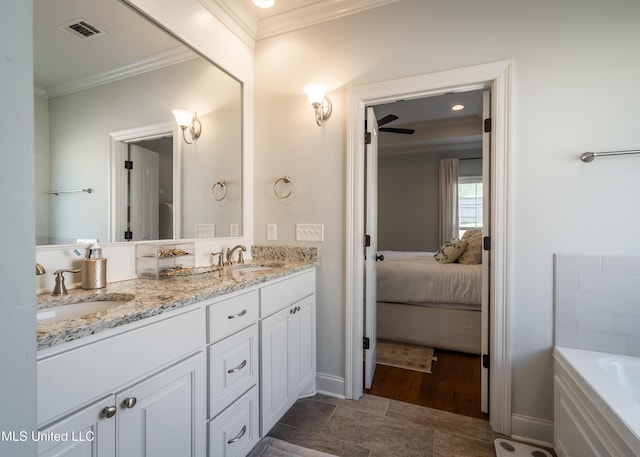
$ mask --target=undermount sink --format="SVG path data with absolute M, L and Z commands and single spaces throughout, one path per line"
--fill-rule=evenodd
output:
M 121 298 L 109 299 L 102 300 L 98 299 L 89 300 L 75 303 L 54 306 L 37 310 L 36 319 L 38 324 L 48 324 L 70 319 L 72 319 L 99 312 L 121 305 L 133 299 L 133 296 L 126 296 Z

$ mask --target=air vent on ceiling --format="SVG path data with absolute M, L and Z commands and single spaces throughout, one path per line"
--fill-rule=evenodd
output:
M 85 39 L 94 38 L 106 34 L 104 31 L 93 25 L 84 19 L 79 18 L 58 26 L 61 29 L 80 39 Z

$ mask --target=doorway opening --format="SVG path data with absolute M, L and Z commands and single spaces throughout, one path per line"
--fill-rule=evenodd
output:
M 365 191 L 367 203 L 372 201 L 368 193 L 373 193 L 377 202 L 377 221 L 368 228 L 369 215 L 365 214 L 365 232 L 377 242 L 376 263 L 365 262 L 365 268 L 376 268 L 376 274 L 365 273 L 365 284 L 372 276 L 377 283 L 377 295 L 372 311 L 365 307 L 365 323 L 367 311 L 376 313 L 377 357 L 373 379 L 368 381 L 365 374 L 365 392 L 376 395 L 487 420 L 487 387 L 480 356 L 489 349 L 481 342 L 488 337 L 488 329 L 480 328 L 489 321 L 482 316 L 483 285 L 489 282 L 489 269 L 482 269 L 479 245 L 473 247 L 479 256 L 468 254 L 443 265 L 433 257 L 445 241 L 462 237 L 467 230 L 484 232 L 489 237 L 489 226 L 482 221 L 490 200 L 483 190 L 490 188 L 489 176 L 482 175 L 489 158 L 489 141 L 483 142 L 484 117 L 490 117 L 488 106 L 490 97 L 479 89 L 391 102 L 372 106 L 374 119 L 369 118 L 371 111 L 367 110 L 367 121 L 377 124 L 377 161 L 366 158 Z M 455 215 L 455 223 L 443 240 L 440 231 L 443 208 Z M 444 160 L 456 162 L 451 184 L 439 177 L 440 162 Z M 445 184 L 455 189 L 458 198 L 448 199 L 440 188 Z M 371 174 L 369 167 L 377 164 L 377 170 Z
M 508 435 L 511 431 L 511 391 L 508 310 L 510 288 L 509 251 L 510 225 L 509 200 L 511 148 L 512 61 L 498 62 L 383 82 L 353 88 L 348 91 L 349 120 L 348 124 L 347 213 L 346 247 L 347 245 L 345 296 L 346 304 L 345 327 L 345 398 L 358 399 L 363 395 L 363 330 L 364 314 L 362 304 L 364 300 L 364 259 L 362 253 L 365 241 L 364 220 L 364 183 L 365 131 L 366 107 L 402 100 L 407 100 L 451 92 L 490 88 L 492 112 L 491 173 L 491 187 L 490 192 L 492 239 L 489 253 L 492 277 L 488 318 L 490 357 L 486 362 L 489 367 L 489 402 L 491 430 Z

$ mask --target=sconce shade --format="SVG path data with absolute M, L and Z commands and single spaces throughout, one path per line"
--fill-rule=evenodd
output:
M 318 126 L 322 126 L 323 121 L 329 118 L 332 110 L 332 104 L 329 98 L 325 96 L 326 87 L 323 83 L 317 82 L 311 82 L 302 87 L 306 93 L 310 103 L 314 109 L 315 113 L 316 122 Z
M 196 139 L 200 137 L 202 126 L 200 121 L 197 117 L 196 113 L 191 114 L 191 112 L 184 110 L 178 110 L 176 109 L 171 111 L 176 119 L 177 124 L 181 127 L 183 136 L 183 140 L 188 144 L 192 144 L 194 139 Z M 191 136 L 191 140 L 187 139 L 186 134 L 186 129 L 189 129 Z

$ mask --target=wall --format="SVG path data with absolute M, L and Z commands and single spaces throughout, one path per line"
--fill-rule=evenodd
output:
M 482 150 L 463 153 L 454 152 L 399 154 L 380 154 L 378 164 L 378 250 L 424 251 L 433 252 L 439 248 L 438 232 L 439 228 L 438 206 L 439 202 L 439 160 L 443 158 L 464 157 L 482 157 Z M 469 175 L 472 170 L 475 175 L 482 175 L 482 161 L 467 160 L 460 162 L 459 176 Z
M 640 257 L 559 254 L 554 257 L 555 345 L 574 348 L 627 355 L 640 356 Z
M 353 86 L 508 59 L 515 61 L 513 154 L 510 220 L 509 346 L 511 350 L 513 433 L 551 442 L 548 432 L 553 415 L 552 374 L 553 252 L 562 252 L 639 255 L 640 244 L 632 243 L 640 218 L 629 190 L 635 188 L 640 167 L 639 156 L 601 158 L 588 165 L 577 160 L 582 151 L 639 148 L 635 100 L 640 99 L 639 60 L 635 58 L 639 34 L 640 4 L 633 0 L 616 0 L 609 2 L 575 0 L 530 2 L 506 0 L 438 2 L 434 0 L 405 0 L 384 7 L 259 41 L 255 53 L 256 84 L 255 211 L 255 243 L 265 243 L 265 223 L 278 223 L 278 244 L 296 244 L 293 227 L 296 222 L 325 223 L 325 242 L 320 244 L 318 311 L 318 371 L 338 381 L 344 376 L 345 204 L 345 156 L 347 137 L 346 90 Z M 301 87 L 310 80 L 325 80 L 334 103 L 332 116 L 321 129 L 316 126 Z M 269 190 L 275 178 L 287 173 L 294 181 L 296 197 L 288 202 L 278 201 Z
M 2 223 L 0 223 L 0 236 L 4 261 L 0 263 L 0 364 L 2 371 L 0 378 L 0 432 L 30 432 L 36 428 L 35 311 L 34 268 L 35 213 L 34 194 L 34 136 L 33 127 L 34 105 L 33 93 L 32 14 L 32 1 L 16 0 L 3 3 L 3 13 L 0 17 L 0 73 L 2 77 L 0 88 L 0 182 Z M 0 456 L 27 457 L 36 455 L 36 445 L 32 442 L 14 442 L 0 439 Z

